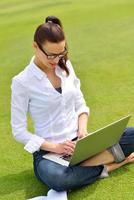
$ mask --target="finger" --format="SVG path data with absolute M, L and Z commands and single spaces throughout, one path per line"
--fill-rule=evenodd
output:
M 67 140 L 65 144 L 70 147 L 74 149 L 76 144 L 75 142 L 69 141 Z
M 129 155 L 128 158 L 130 159 L 134 158 L 134 153 L 133 153 Z
M 72 152 L 74 152 L 75 146 L 71 147 L 73 146 L 69 146 L 67 145 L 68 150 Z
M 65 150 L 64 154 L 65 152 L 65 155 L 68 155 L 68 150 Z
M 74 153 L 72 151 L 66 150 L 63 152 L 63 155 L 72 155 Z
M 134 153 L 131 153 L 130 156 L 132 158 L 134 158 Z
M 67 151 L 68 153 L 73 152 L 74 152 L 74 148 L 68 147 L 70 146 L 65 145 L 65 147 L 64 147 Z
M 134 162 L 134 158 L 127 157 L 129 158 L 125 159 L 129 162 Z

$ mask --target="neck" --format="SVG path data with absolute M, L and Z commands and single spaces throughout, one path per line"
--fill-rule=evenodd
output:
M 54 69 L 50 69 L 46 66 L 39 60 L 35 57 L 33 61 L 36 65 L 38 67 L 44 72 L 47 74 L 52 73 L 54 73 Z

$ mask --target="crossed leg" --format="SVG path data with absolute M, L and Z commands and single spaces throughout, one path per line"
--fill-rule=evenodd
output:
M 128 163 L 130 163 L 134 162 L 134 152 L 129 155 L 129 156 L 125 158 L 125 160 L 119 163 L 115 163 L 114 161 L 114 157 L 113 156 L 110 152 L 106 150 L 107 151 L 102 152 L 91 158 L 85 161 L 80 164 L 82 166 L 95 166 L 103 164 L 104 165 L 107 167 L 107 171 L 109 172 L 121 167 L 122 166 Z
M 121 162 L 119 163 L 115 163 L 114 156 L 107 150 L 104 151 L 88 159 L 80 164 L 82 166 L 95 166 L 103 164 L 104 165 L 107 167 L 107 171 L 109 172 L 121 167 L 122 166 L 128 163 L 133 163 L 134 161 L 134 127 L 128 127 L 124 132 L 119 142 L 120 145 L 125 155 L 125 159 Z

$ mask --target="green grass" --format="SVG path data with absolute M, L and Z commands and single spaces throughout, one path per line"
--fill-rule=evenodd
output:
M 10 90 L 11 78 L 25 67 L 33 54 L 31 45 L 35 28 L 41 23 L 47 15 L 55 15 L 61 18 L 63 22 L 69 47 L 70 57 L 74 66 L 76 73 L 81 80 L 83 92 L 87 102 L 91 109 L 91 115 L 88 126 L 89 130 L 94 130 L 103 126 L 119 118 L 128 114 L 133 114 L 128 126 L 134 125 L 134 80 L 133 76 L 134 72 L 134 58 L 133 54 L 134 50 L 134 4 L 133 0 L 103 0 L 99 1 L 95 0 L 57 0 L 53 1 L 45 0 L 32 1 L 20 0 L 0 0 L 0 48 L 1 46 L 0 57 L 1 62 L 0 69 L 0 160 L 0 200 L 22 200 L 47 193 L 48 188 L 39 182 L 35 177 L 33 173 L 31 155 L 23 150 L 23 145 L 16 142 L 12 137 L 10 123 Z M 134 196 L 134 165 L 128 165 L 110 174 L 110 178 L 99 181 L 91 185 L 76 191 L 72 192 L 68 195 L 69 200 L 123 200 L 132 200 Z M 29 128 L 32 129 L 32 124 L 29 119 Z

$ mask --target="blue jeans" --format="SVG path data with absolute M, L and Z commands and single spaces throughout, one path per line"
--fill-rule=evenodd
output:
M 95 166 L 80 166 L 78 165 L 66 167 L 52 161 L 43 158 L 42 156 L 44 153 L 43 149 L 38 152 L 33 153 L 34 163 L 34 170 L 35 174 L 38 179 L 49 187 L 57 191 L 71 190 L 75 189 L 91 184 L 100 178 L 101 173 L 104 167 L 103 165 Z M 129 127 L 127 128 L 126 128 L 120 140 L 119 139 L 119 143 L 123 151 L 125 156 L 127 156 L 133 152 L 134 152 L 134 127 Z

